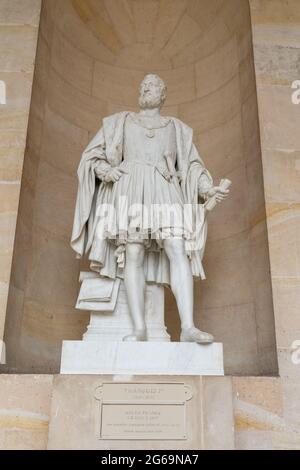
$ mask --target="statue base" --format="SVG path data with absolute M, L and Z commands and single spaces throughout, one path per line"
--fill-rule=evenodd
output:
M 112 374 L 117 375 L 121 374 L 130 375 L 191 375 L 220 376 L 224 375 L 223 362 L 223 348 L 222 343 L 215 343 L 208 345 L 184 342 L 150 342 L 92 341 L 63 341 L 60 374 Z

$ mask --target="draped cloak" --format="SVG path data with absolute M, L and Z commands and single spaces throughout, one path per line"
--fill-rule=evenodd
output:
M 89 252 L 93 243 L 98 220 L 97 209 L 101 204 L 109 204 L 113 183 L 102 182 L 96 175 L 95 170 L 100 164 L 115 168 L 121 164 L 123 157 L 124 123 L 129 112 L 125 111 L 110 116 L 103 119 L 103 125 L 83 152 L 77 173 L 78 177 L 78 189 L 71 242 L 71 246 L 79 258 Z M 201 177 L 205 176 L 206 185 L 213 186 L 213 181 L 202 160 L 193 142 L 193 132 L 191 128 L 176 118 L 168 118 L 174 123 L 176 138 L 176 170 L 180 178 L 185 210 L 184 214 L 185 222 L 191 235 L 185 242 L 186 251 L 190 261 L 193 275 L 205 280 L 205 275 L 202 264 L 207 234 L 207 225 L 205 203 L 198 197 L 201 190 Z M 146 281 L 166 285 L 170 284 L 169 262 L 164 249 L 153 251 L 146 251 L 144 265 Z M 102 276 L 112 278 L 123 277 L 123 270 L 117 261 L 115 245 L 106 240 L 102 244 L 102 250 L 101 255 L 97 255 L 97 259 L 90 254 L 91 268 Z

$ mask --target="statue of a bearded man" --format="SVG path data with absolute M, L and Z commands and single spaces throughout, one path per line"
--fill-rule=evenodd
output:
M 193 142 L 193 130 L 177 118 L 161 116 L 160 111 L 166 97 L 166 84 L 156 75 L 148 74 L 140 85 L 139 112 L 121 112 L 105 118 L 102 127 L 84 151 L 78 170 L 79 185 L 71 245 L 79 257 L 88 252 L 92 270 L 97 272 L 101 277 L 124 280 L 128 304 L 134 327 L 132 334 L 125 336 L 124 341 L 147 341 L 144 294 L 146 283 L 154 283 L 171 287 L 176 299 L 181 322 L 181 341 L 204 343 L 213 343 L 213 336 L 196 328 L 193 319 L 193 277 L 205 278 L 202 261 L 207 231 L 206 211 L 208 203 L 222 201 L 229 192 L 223 185 L 215 186 Z

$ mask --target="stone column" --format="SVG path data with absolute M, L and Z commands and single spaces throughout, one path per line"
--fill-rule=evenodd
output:
M 300 58 L 300 0 L 250 0 L 252 24 L 260 126 L 269 245 L 278 356 L 280 376 L 300 381 L 300 366 L 292 362 L 292 345 L 295 340 L 300 340 L 300 323 L 299 319 L 300 293 L 300 188 L 299 182 L 300 156 L 300 104 L 293 104 L 292 95 L 295 91 L 292 87 L 293 81 L 300 80 L 299 62 Z
M 19 198 L 21 176 L 23 163 L 32 85 L 39 23 L 40 17 L 41 0 L 1 0 L 0 7 L 0 138 L 0 271 L 0 338 L 1 354 L 10 275 Z

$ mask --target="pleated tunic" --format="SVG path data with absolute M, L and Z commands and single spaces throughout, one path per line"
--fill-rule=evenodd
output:
M 171 236 L 184 236 L 183 211 L 183 197 L 176 171 L 176 137 L 174 123 L 165 117 L 162 127 L 150 129 L 141 126 L 133 114 L 129 114 L 125 120 L 123 150 L 123 160 L 120 167 L 124 172 L 119 180 L 113 184 L 111 199 L 112 210 L 106 227 L 106 237 L 111 240 L 116 240 L 120 243 L 133 242 L 144 242 L 148 247 L 153 239 L 161 246 L 163 238 Z

